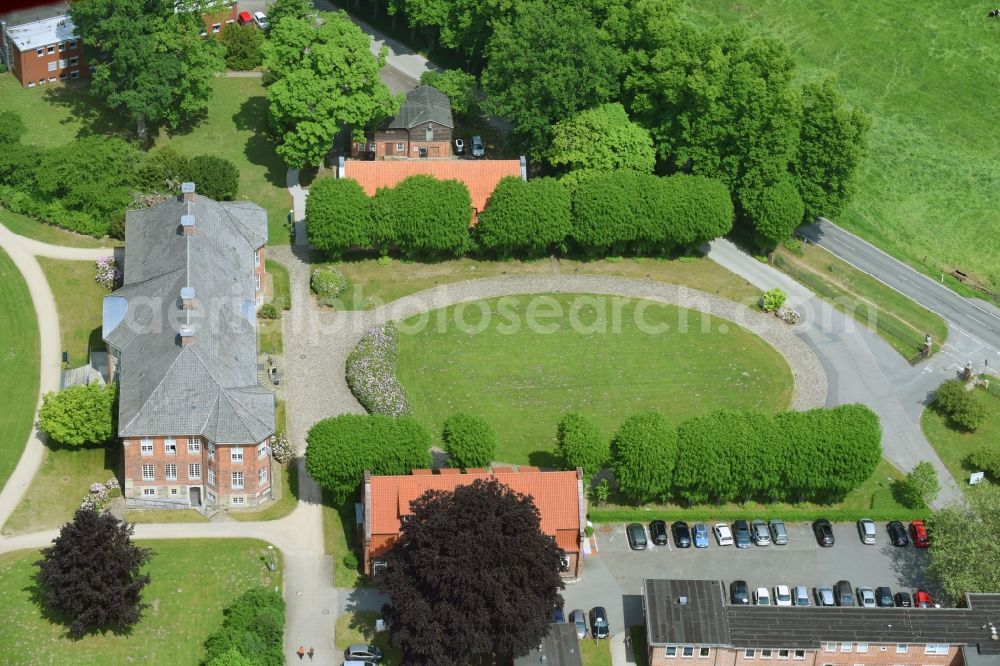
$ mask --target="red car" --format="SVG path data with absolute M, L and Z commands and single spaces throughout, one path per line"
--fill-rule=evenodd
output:
M 914 597 L 914 606 L 917 608 L 933 608 L 934 606 L 933 601 L 930 595 L 926 590 L 920 589 L 915 592 Z
M 926 548 L 929 546 L 927 531 L 923 520 L 917 520 L 910 523 L 910 532 L 915 546 L 919 548 Z
M 237 22 L 241 25 L 249 24 L 253 22 L 253 18 L 251 14 L 247 11 L 243 11 L 238 14 Z

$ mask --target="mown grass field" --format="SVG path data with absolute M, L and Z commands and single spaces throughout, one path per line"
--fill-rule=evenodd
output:
M 102 298 L 110 292 L 95 281 L 96 263 L 88 261 L 69 261 L 39 257 L 38 261 L 45 274 L 55 298 L 58 311 L 62 349 L 69 353 L 69 367 L 77 367 L 89 363 L 89 349 L 104 349 L 104 344 L 101 338 Z
M 553 448 L 557 422 L 568 411 L 579 410 L 593 418 L 608 438 L 627 416 L 646 409 L 658 409 L 674 423 L 722 407 L 757 408 L 771 413 L 789 406 L 794 386 L 788 365 L 776 350 L 754 335 L 730 323 L 699 312 L 644 301 L 585 295 L 557 294 L 492 299 L 431 312 L 421 327 L 421 315 L 400 323 L 398 376 L 413 403 L 413 414 L 439 437 L 444 419 L 458 411 L 472 412 L 488 420 L 497 432 L 497 461 L 553 467 Z
M 0 357 L 8 374 L 5 379 L 4 408 L 0 412 L 0 488 L 6 482 L 20 458 L 33 425 L 39 390 L 40 347 L 38 327 L 31 298 L 25 281 L 9 256 L 0 248 L 0 283 L 3 287 L 0 291 Z
M 682 5 L 682 13 L 699 25 L 737 25 L 782 39 L 799 59 L 805 79 L 834 73 L 849 102 L 863 109 L 872 118 L 868 156 L 858 174 L 858 192 L 852 204 L 835 221 L 934 277 L 956 267 L 1000 289 L 1000 202 L 1000 162 L 994 109 L 1000 84 L 1000 21 L 985 16 L 991 6 L 954 0 L 920 0 L 905 3 L 780 0 L 737 1 L 733 0 L 692 0 Z
M 279 560 L 277 571 L 271 574 L 266 565 L 267 543 L 250 539 L 192 539 L 173 541 L 147 541 L 138 543 L 155 551 L 145 570 L 152 579 L 143 592 L 143 601 L 150 605 L 130 634 L 96 633 L 75 641 L 68 637 L 64 626 L 39 605 L 34 596 L 37 551 L 21 551 L 0 555 L 0 605 L 4 610 L 4 622 L 0 624 L 0 652 L 4 664 L 31 664 L 52 663 L 82 665 L 126 664 L 135 662 L 195 666 L 204 658 L 204 640 L 221 625 L 224 608 L 243 591 L 257 586 L 280 587 L 283 564 Z
M 921 424 L 925 434 L 939 456 L 960 485 L 966 487 L 971 472 L 982 471 L 966 464 L 965 459 L 970 453 L 988 445 L 996 447 L 1000 450 L 1000 390 L 995 394 L 979 388 L 972 391 L 972 399 L 982 404 L 987 410 L 986 421 L 974 432 L 967 432 L 953 427 L 947 417 L 941 415 L 932 407 L 926 408 L 922 415 Z

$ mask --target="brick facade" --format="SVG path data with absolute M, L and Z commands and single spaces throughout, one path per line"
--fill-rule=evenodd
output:
M 77 38 L 45 45 L 32 50 L 20 51 L 11 43 L 11 73 L 16 77 L 23 87 L 34 87 L 57 82 L 89 77 L 89 72 L 82 44 Z
M 204 26 L 204 34 L 218 34 L 225 25 L 235 23 L 238 15 L 237 3 L 233 2 L 229 7 L 214 13 L 203 15 L 202 19 Z
M 264 302 L 266 287 L 266 281 L 265 256 L 266 246 L 262 246 L 255 251 L 255 265 L 254 274 L 255 286 L 256 306 L 259 308 Z
M 926 654 L 926 645 L 916 644 L 839 643 L 826 643 L 818 650 L 772 649 L 768 650 L 756 649 L 748 650 L 729 647 L 675 646 L 657 646 L 649 648 L 649 666 L 780 666 L 784 664 L 791 666 L 960 666 L 963 662 L 960 646 L 950 645 L 931 650 L 936 654 Z M 943 654 L 935 653 L 943 650 Z

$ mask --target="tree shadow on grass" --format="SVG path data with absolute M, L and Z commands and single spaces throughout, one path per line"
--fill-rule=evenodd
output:
M 558 459 L 552 451 L 542 450 L 530 452 L 528 458 L 530 464 L 537 467 L 551 470 L 558 469 L 559 463 Z
M 119 113 L 107 108 L 103 100 L 93 93 L 87 82 L 69 82 L 61 85 L 49 87 L 42 93 L 45 100 L 55 106 L 67 109 L 69 114 L 61 123 L 81 122 L 81 127 L 78 132 L 78 138 L 97 134 L 108 135 L 112 134 L 119 135 L 124 134 L 133 136 L 135 128 Z
M 40 579 L 40 571 L 36 568 L 41 558 L 33 563 L 36 569 L 32 576 L 32 583 L 27 587 L 21 589 L 28 594 L 31 602 L 38 610 L 40 616 L 50 624 L 62 626 L 66 631 L 64 637 L 75 641 L 85 639 L 90 636 L 111 634 L 115 636 L 130 636 L 133 632 L 133 627 L 113 626 L 94 628 L 77 638 L 72 635 L 69 628 L 73 618 L 62 611 L 50 606 L 46 597 L 44 589 Z
M 276 187 L 285 188 L 287 184 L 286 178 L 287 167 L 277 154 L 275 142 L 267 133 L 268 121 L 268 104 L 266 98 L 262 96 L 255 96 L 247 99 L 241 104 L 240 109 L 232 118 L 237 129 L 253 132 L 245 144 L 244 153 L 249 162 L 267 169 L 267 181 Z

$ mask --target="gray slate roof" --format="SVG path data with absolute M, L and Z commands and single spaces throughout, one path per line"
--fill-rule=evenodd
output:
M 451 110 L 450 100 L 444 93 L 429 85 L 423 85 L 408 92 L 404 103 L 396 116 L 388 121 L 385 127 L 389 129 L 411 129 L 427 122 L 433 122 L 449 128 L 455 128 Z
M 119 354 L 119 436 L 203 435 L 217 443 L 248 444 L 259 442 L 274 432 L 274 395 L 258 384 L 254 272 L 254 250 L 267 243 L 267 213 L 253 203 L 220 203 L 199 195 L 190 203 L 177 198 L 143 210 L 127 212 L 123 286 L 105 299 L 103 337 Z M 180 294 L 183 287 L 193 287 L 198 307 L 187 312 L 181 308 Z M 188 236 L 180 232 L 181 215 L 194 215 L 196 233 Z M 179 329 L 186 324 L 194 330 L 195 340 L 190 346 L 179 345 Z

